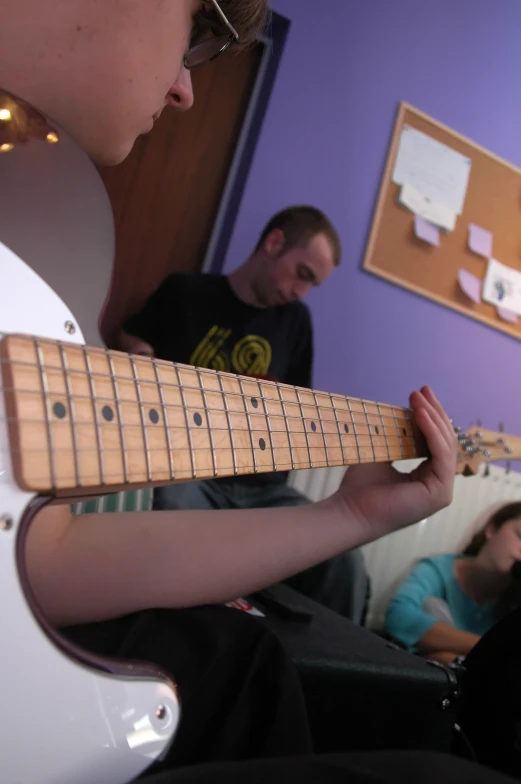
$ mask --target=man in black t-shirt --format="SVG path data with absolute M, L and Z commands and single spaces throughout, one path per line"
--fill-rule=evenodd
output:
M 179 273 L 172 275 L 163 282 L 141 310 L 127 321 L 115 347 L 133 353 L 146 353 L 161 359 L 309 388 L 312 384 L 313 336 L 309 310 L 301 300 L 312 288 L 325 282 L 340 261 L 341 249 L 337 232 L 325 215 L 314 207 L 289 207 L 275 215 L 264 229 L 253 254 L 229 276 Z M 287 472 L 270 472 L 162 487 L 155 490 L 155 508 L 162 509 L 258 507 L 292 505 L 308 501 L 302 495 L 286 484 Z
M 145 353 L 166 360 L 309 388 L 312 384 L 313 339 L 310 312 L 301 299 L 313 288 L 324 283 L 340 262 L 341 248 L 337 232 L 326 216 L 313 206 L 289 207 L 273 217 L 263 231 L 252 256 L 228 276 L 184 273 L 173 274 L 164 281 L 141 310 L 127 321 L 115 347 L 133 353 Z M 154 509 L 221 509 L 293 506 L 308 503 L 306 496 L 287 484 L 287 472 L 270 472 L 177 484 L 156 488 L 154 495 Z M 290 580 L 291 584 L 318 600 L 358 621 L 366 592 L 366 580 L 359 552 L 338 557 L 341 563 L 323 565 Z M 352 580 L 352 575 L 360 575 L 360 580 Z

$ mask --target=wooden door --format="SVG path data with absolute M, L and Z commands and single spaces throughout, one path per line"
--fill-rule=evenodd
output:
M 116 230 L 116 256 L 110 293 L 101 321 L 102 336 L 110 347 L 113 336 L 127 317 L 138 310 L 166 276 L 175 271 L 192 271 L 201 269 L 230 166 L 263 54 L 263 44 L 258 45 L 238 55 L 226 54 L 193 74 L 195 102 L 191 110 L 183 115 L 166 110 L 150 134 L 139 138 L 130 156 L 118 167 L 102 169 L 101 173 L 113 207 Z

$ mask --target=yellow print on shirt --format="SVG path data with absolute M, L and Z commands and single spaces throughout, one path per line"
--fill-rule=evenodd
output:
M 255 335 L 245 336 L 234 345 L 231 356 L 232 360 L 231 367 L 227 354 L 222 350 L 222 346 L 231 334 L 231 330 L 219 327 L 213 326 L 196 348 L 190 359 L 190 364 L 200 367 L 258 377 L 267 376 L 272 358 L 272 350 L 270 344 L 265 338 Z

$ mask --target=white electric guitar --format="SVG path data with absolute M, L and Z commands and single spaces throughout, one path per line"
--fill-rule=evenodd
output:
M 91 348 L 85 345 L 80 323 L 58 295 L 78 290 L 77 309 L 92 325 L 92 303 L 97 318 L 102 302 L 96 292 L 108 290 L 114 245 L 112 218 L 109 202 L 97 171 L 74 143 L 30 106 L 0 91 L 0 618 L 2 633 L 0 683 L 0 783 L 14 784 L 128 784 L 168 750 L 182 716 L 172 674 L 160 672 L 153 665 L 102 660 L 72 646 L 46 622 L 31 591 L 25 568 L 24 545 L 32 517 L 53 497 L 75 498 L 160 483 L 247 473 L 387 461 L 426 456 L 424 440 L 417 434 L 411 410 L 105 351 L 94 328 L 90 327 Z M 520 446 L 503 434 L 459 434 L 459 471 L 474 473 L 481 461 L 518 456 Z M 100 259 L 107 274 L 99 281 Z M 71 282 L 72 269 L 84 279 Z

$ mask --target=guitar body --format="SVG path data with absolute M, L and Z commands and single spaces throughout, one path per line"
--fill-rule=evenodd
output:
M 0 622 L 2 626 L 2 667 L 0 678 L 2 694 L 0 780 L 8 784 L 125 784 L 138 776 L 169 747 L 179 720 L 179 705 L 175 688 L 169 677 L 146 665 L 100 660 L 68 645 L 42 618 L 27 581 L 24 565 L 24 543 L 32 516 L 47 501 L 18 487 L 14 477 L 4 399 L 0 394 Z M 77 251 L 85 266 L 85 278 L 89 275 L 88 259 L 100 254 L 108 265 L 114 248 L 110 207 L 101 180 L 87 158 L 60 132 L 59 143 L 46 143 L 45 137 L 32 136 L 30 128 L 45 122 L 35 111 L 0 92 L 0 109 L 8 105 L 23 141 L 0 157 L 0 337 L 10 333 L 22 333 L 83 345 L 83 334 L 72 312 L 34 269 L 54 268 L 53 276 L 66 288 L 72 274 L 71 254 Z M 108 277 L 100 284 L 108 289 Z M 96 301 L 100 308 L 103 303 L 101 295 Z M 19 255 L 23 251 L 30 267 Z M 91 333 L 97 320 L 91 318 Z

